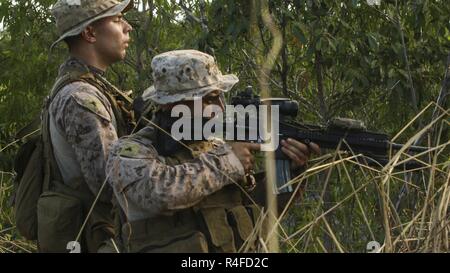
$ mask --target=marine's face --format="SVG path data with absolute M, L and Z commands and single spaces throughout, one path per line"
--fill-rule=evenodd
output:
M 163 105 L 162 108 L 167 111 L 171 111 L 170 110 L 177 105 L 186 105 L 194 115 L 194 117 L 196 113 L 202 114 L 203 110 L 208 106 L 210 105 L 214 105 L 219 106 L 222 111 L 226 110 L 225 109 L 225 103 L 223 100 L 222 91 L 216 90 L 214 90 L 209 93 L 203 97 L 202 96 L 202 100 L 201 104 L 202 108 L 201 111 L 195 111 L 194 107 L 198 105 L 192 100 L 179 101 L 179 102 Z M 215 116 L 213 115 L 212 114 L 211 118 Z
M 219 106 L 224 112 L 225 108 L 224 102 L 221 98 L 221 91 L 217 90 L 216 90 L 209 93 L 202 98 L 202 109 L 204 109 L 208 106 L 211 105 L 215 105 Z M 188 106 L 192 111 L 194 106 L 194 102 L 192 101 L 182 101 L 181 104 L 184 104 Z
M 94 45 L 97 51 L 105 63 L 111 64 L 124 59 L 126 55 L 126 50 L 129 46 L 130 38 L 129 34 L 132 29 L 131 25 L 125 20 L 122 14 L 117 14 L 119 15 L 104 18 L 97 21 L 93 23 L 95 34 L 95 41 Z

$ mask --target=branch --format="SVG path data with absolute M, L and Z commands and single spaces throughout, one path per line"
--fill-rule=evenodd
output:
M 286 39 L 286 16 L 283 11 L 283 13 L 281 22 L 282 38 L 283 44 L 281 54 L 282 64 L 282 68 L 280 72 L 281 79 L 283 87 L 282 90 L 284 95 L 287 95 L 287 84 L 288 86 L 287 80 L 289 71 L 288 54 L 287 50 L 288 51 Z
M 411 74 L 410 66 L 409 61 L 407 54 L 405 41 L 404 38 L 404 32 L 403 32 L 400 20 L 400 11 L 398 6 L 398 2 L 397 0 L 395 1 L 396 9 L 396 17 L 397 15 L 396 25 L 399 31 L 401 39 L 403 50 L 403 56 L 405 60 L 408 73 L 408 80 L 411 90 L 411 97 L 414 111 L 417 113 L 419 111 L 418 106 L 417 98 L 416 97 L 416 93 L 413 82 Z M 421 127 L 423 126 L 418 126 Z

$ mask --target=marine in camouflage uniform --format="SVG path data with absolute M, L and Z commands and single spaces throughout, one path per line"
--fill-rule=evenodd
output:
M 134 252 L 220 252 L 255 251 L 257 237 L 263 235 L 262 230 L 254 229 L 262 212 L 262 207 L 247 198 L 247 170 L 239 156 L 239 151 L 221 140 L 203 141 L 190 141 L 176 148 L 169 147 L 170 153 L 165 150 L 165 140 L 170 137 L 159 129 L 164 126 L 160 117 L 171 113 L 160 110 L 154 115 L 153 121 L 137 133 L 120 139 L 111 149 L 107 164 L 108 180 L 112 187 L 121 209 L 121 232 L 120 237 L 125 251 Z M 239 79 L 234 75 L 222 75 L 212 57 L 199 51 L 191 50 L 177 50 L 155 56 L 152 62 L 154 85 L 145 91 L 143 96 L 162 106 L 181 101 L 188 101 L 196 97 L 206 97 L 213 92 L 228 92 Z
M 79 240 L 83 251 L 96 252 L 105 241 L 114 236 L 111 199 L 112 191 L 110 187 L 104 187 L 100 195 L 100 190 L 105 180 L 105 170 L 106 158 L 111 145 L 118 137 L 126 134 L 133 121 L 131 112 L 127 110 L 125 97 L 122 92 L 107 81 L 104 76 L 104 69 L 111 63 L 93 63 L 88 57 L 78 54 L 72 50 L 73 45 L 68 42 L 71 57 L 61 65 L 56 82 L 48 101 L 48 129 L 53 152 L 49 160 L 53 162 L 50 182 L 45 188 L 38 205 L 38 238 L 39 250 L 43 252 L 60 252 L 65 250 L 67 242 L 75 240 L 83 222 L 96 196 L 99 195 L 99 199 Z M 121 18 L 121 14 L 132 7 L 130 0 L 59 0 L 54 6 L 52 12 L 55 18 L 60 36 L 52 47 L 61 41 L 74 38 L 85 39 L 82 32 L 101 19 L 117 22 L 114 30 L 127 40 L 131 27 Z M 89 43 L 91 56 L 101 59 L 103 53 L 95 49 L 95 39 L 101 30 L 96 30 Z M 112 62 L 121 59 L 116 57 L 108 60 Z M 87 52 L 88 48 L 77 48 L 83 52 Z M 124 53 L 125 45 L 122 52 L 118 52 L 117 55 Z M 116 43 L 122 43 L 122 40 L 117 39 Z M 85 46 L 78 43 L 78 47 Z M 53 214 L 53 218 L 47 216 Z
M 105 178 L 105 172 L 106 156 L 111 144 L 117 140 L 117 123 L 110 103 L 104 93 L 94 86 L 84 81 L 75 81 L 63 87 L 55 97 L 50 105 L 50 130 L 55 158 L 62 176 L 66 183 L 74 183 L 70 186 L 78 188 L 77 181 L 84 181 L 91 191 L 97 194 Z M 62 64 L 61 71 L 65 70 L 68 66 L 85 66 L 81 60 L 73 58 Z M 100 196 L 102 201 L 110 201 L 111 189 L 107 187 L 104 194 Z M 90 71 L 101 77 L 103 73 L 91 67 Z

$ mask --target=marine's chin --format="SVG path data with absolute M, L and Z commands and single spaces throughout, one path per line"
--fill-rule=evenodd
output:
M 126 57 L 126 50 L 123 50 L 119 56 L 118 57 L 119 60 L 117 61 L 123 61 Z

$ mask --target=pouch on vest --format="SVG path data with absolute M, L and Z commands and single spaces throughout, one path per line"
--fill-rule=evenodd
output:
M 129 222 L 122 226 L 122 239 L 128 252 L 162 253 L 173 252 L 189 252 L 204 253 L 208 252 L 208 245 L 206 236 L 198 229 L 195 212 L 186 209 L 185 211 L 166 216 L 162 216 Z
M 84 236 L 85 240 L 85 247 L 82 249 L 88 252 L 96 252 L 108 241 L 115 236 L 114 227 L 112 223 L 113 222 L 113 218 L 111 214 L 112 207 L 108 204 L 103 202 L 97 202 L 95 207 L 92 211 L 88 219 L 83 231 Z M 84 216 L 88 215 L 86 210 L 90 208 L 84 207 L 85 211 Z
M 76 178 L 69 183 L 73 185 L 79 185 L 76 189 L 68 186 L 56 180 L 51 181 L 52 189 L 42 194 L 39 200 L 44 199 L 49 199 L 49 193 L 52 193 L 52 200 L 58 199 L 51 202 L 66 202 L 65 199 L 74 204 L 79 204 L 79 208 L 73 211 L 66 212 L 62 211 L 57 212 L 65 215 L 54 214 L 61 219 L 49 222 L 45 219 L 45 213 L 43 220 L 39 218 L 43 215 L 38 213 L 38 222 L 46 222 L 46 225 L 49 225 L 46 229 L 55 230 L 59 228 L 50 226 L 60 222 L 65 222 L 68 214 L 73 213 L 73 218 L 76 219 L 80 218 L 80 221 L 76 220 L 73 227 L 77 227 L 76 235 L 70 240 L 74 240 L 79 231 L 81 230 L 82 222 L 86 221 L 83 231 L 79 240 L 81 245 L 81 251 L 91 253 L 96 252 L 105 242 L 114 236 L 114 229 L 112 225 L 111 204 L 97 200 L 95 207 L 91 212 L 90 210 L 95 198 L 82 178 Z M 45 228 L 43 223 L 39 228 Z M 89 217 L 86 218 L 89 211 L 90 211 Z
M 83 222 L 83 209 L 81 201 L 74 197 L 56 192 L 49 191 L 42 193 L 37 204 L 38 226 L 38 232 L 39 252 L 69 252 L 66 248 L 68 243 L 75 240 Z
M 205 208 L 199 209 L 202 215 L 208 230 L 211 240 L 212 244 L 223 252 L 230 253 L 236 252 L 235 244 L 234 240 L 233 231 L 230 226 L 227 219 L 227 214 L 224 208 L 218 207 L 216 208 Z
M 228 212 L 231 216 L 233 218 L 233 222 L 232 226 L 234 226 L 240 239 L 244 244 L 244 248 L 250 249 L 250 250 L 254 249 L 254 245 L 257 237 L 253 232 L 254 228 L 251 216 L 249 214 L 244 206 L 237 206 L 228 210 Z
M 208 253 L 208 244 L 205 235 L 198 231 L 188 235 L 184 237 L 178 238 L 174 241 L 171 242 L 166 245 L 158 246 L 148 246 L 141 249 L 136 252 L 145 253 Z
M 266 241 L 269 230 L 268 229 L 269 226 L 267 222 L 269 218 L 265 217 L 265 213 L 263 210 L 263 208 L 255 204 L 251 204 L 253 205 L 248 205 L 246 206 L 247 210 L 251 216 L 253 221 L 254 230 L 251 232 L 256 232 L 257 234 L 257 238 L 259 238 Z

